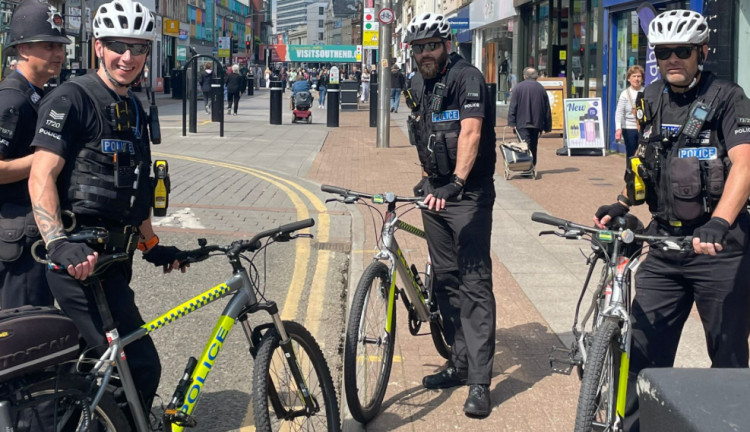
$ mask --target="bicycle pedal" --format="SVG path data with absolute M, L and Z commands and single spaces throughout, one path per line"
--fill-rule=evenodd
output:
M 560 347 L 553 347 L 549 356 L 548 357 L 549 362 L 552 372 L 566 375 L 570 375 L 573 369 L 582 363 L 580 358 L 569 349 Z

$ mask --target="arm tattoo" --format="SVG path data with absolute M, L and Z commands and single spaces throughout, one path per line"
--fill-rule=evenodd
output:
M 34 205 L 33 210 L 35 218 L 41 234 L 46 243 L 54 239 L 65 235 L 61 218 L 61 213 L 59 205 L 55 207 L 53 211 L 46 209 L 41 205 Z

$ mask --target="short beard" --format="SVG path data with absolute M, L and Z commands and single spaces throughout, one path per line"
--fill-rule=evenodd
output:
M 440 71 L 444 68 L 447 63 L 448 55 L 444 47 L 442 52 L 440 56 L 436 62 L 426 65 L 418 64 L 419 70 L 423 78 L 428 80 L 436 77 Z

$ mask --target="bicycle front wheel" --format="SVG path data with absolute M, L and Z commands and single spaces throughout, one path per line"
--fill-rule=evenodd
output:
M 361 423 L 366 423 L 376 416 L 382 404 L 391 370 L 394 350 L 396 323 L 395 296 L 392 300 L 389 296 L 390 288 L 390 279 L 388 267 L 383 262 L 375 261 L 367 267 L 358 284 L 351 306 L 346 335 L 344 358 L 344 386 L 347 403 L 353 418 Z M 391 319 L 389 324 L 388 317 L 391 310 Z
M 575 432 L 613 432 L 613 426 L 617 417 L 616 410 L 620 357 L 621 353 L 619 342 L 620 327 L 617 321 L 607 319 L 594 334 L 588 357 L 584 369 L 578 404 L 575 427 Z
M 125 416 L 109 393 L 105 393 L 91 416 L 88 408 L 93 394 L 90 381 L 79 375 L 65 375 L 43 380 L 14 391 L 14 403 L 12 409 L 12 419 L 16 432 L 76 431 L 81 430 L 116 432 L 129 432 L 131 428 Z
M 436 301 L 432 285 L 434 282 L 434 276 L 432 276 L 427 278 L 429 286 L 427 288 L 429 294 L 430 308 L 430 330 L 433 343 L 438 353 L 445 359 L 450 360 L 451 354 L 451 344 L 446 339 L 442 317 Z
M 256 430 L 266 432 L 285 430 L 323 430 L 337 432 L 341 430 L 338 404 L 330 371 L 321 349 L 311 334 L 301 325 L 295 322 L 284 321 L 284 327 L 290 338 L 298 367 L 317 408 L 317 412 L 309 412 L 306 408 L 298 382 L 294 377 L 284 352 L 280 347 L 281 339 L 276 329 L 272 328 L 267 331 L 259 344 L 255 361 L 253 377 L 253 404 Z

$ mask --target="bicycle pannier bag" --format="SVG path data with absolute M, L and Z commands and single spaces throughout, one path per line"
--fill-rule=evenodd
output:
M 79 333 L 73 322 L 60 311 L 54 308 L 46 307 L 24 306 L 19 308 L 0 311 L 0 382 L 27 373 L 41 370 L 49 366 L 74 359 L 78 356 L 79 348 Z

